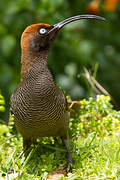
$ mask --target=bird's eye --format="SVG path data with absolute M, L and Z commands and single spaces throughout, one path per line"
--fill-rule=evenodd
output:
M 43 35 L 44 34 L 48 31 L 44 28 L 42 28 L 39 30 L 39 34 Z

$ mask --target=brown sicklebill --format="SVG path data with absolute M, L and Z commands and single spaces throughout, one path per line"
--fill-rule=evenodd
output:
M 17 128 L 19 132 L 23 138 L 23 150 L 19 156 L 20 158 L 24 152 L 29 148 L 35 138 L 36 139 L 42 137 L 48 137 L 52 136 L 54 137 L 61 136 L 62 141 L 66 148 L 68 161 L 67 160 L 67 165 L 73 163 L 68 144 L 67 139 L 67 134 L 69 127 L 69 118 L 70 116 L 66 99 L 64 94 L 60 88 L 56 85 L 54 81 L 51 73 L 48 67 L 48 56 L 51 46 L 57 35 L 63 27 L 65 25 L 74 21 L 82 19 L 88 19 L 105 20 L 104 18 L 99 16 L 86 14 L 84 15 L 80 15 L 68 18 L 54 25 L 44 24 L 45 23 L 34 24 L 27 27 L 23 33 L 21 39 L 21 47 L 22 51 L 21 60 L 22 67 L 21 68 L 21 80 L 18 86 L 13 93 L 11 97 L 11 112 L 14 116 L 14 120 Z

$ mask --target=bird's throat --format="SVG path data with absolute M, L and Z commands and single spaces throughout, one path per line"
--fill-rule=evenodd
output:
M 21 63 L 22 64 L 21 71 L 21 82 L 23 81 L 26 75 L 32 67 L 32 66 L 35 62 L 35 61 L 39 60 L 41 65 L 40 66 L 40 67 L 37 68 L 40 68 L 41 67 L 42 64 L 42 66 L 46 66 L 48 61 L 48 53 L 49 51 L 47 50 L 41 51 L 37 53 L 33 53 L 31 50 L 27 50 L 26 52 L 26 50 L 22 50 Z

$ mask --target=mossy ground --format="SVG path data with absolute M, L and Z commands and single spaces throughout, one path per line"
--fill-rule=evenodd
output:
M 71 106 L 71 113 L 69 139 L 70 146 L 71 152 L 74 162 L 73 169 L 73 173 L 66 173 L 63 167 L 65 166 L 66 162 L 65 150 L 63 146 L 60 138 L 46 138 L 38 139 L 35 145 L 32 145 L 30 150 L 21 159 L 16 158 L 22 149 L 22 137 L 18 134 L 15 133 L 13 119 L 11 118 L 8 126 L 1 124 L 0 125 L 0 179 L 18 179 L 23 180 L 27 179 L 31 180 L 46 179 L 59 179 L 63 180 L 92 179 L 90 180 L 99 179 L 120 179 L 120 111 L 114 110 L 110 102 L 110 98 L 102 95 L 93 100 L 93 98 L 89 98 L 89 100 L 83 100 L 79 102 L 70 102 Z M 15 172 L 11 174 L 8 174 L 8 171 L 12 164 L 14 168 Z

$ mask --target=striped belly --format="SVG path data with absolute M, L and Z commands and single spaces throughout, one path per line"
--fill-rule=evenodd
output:
M 13 95 L 12 100 L 12 106 L 14 114 L 15 120 L 16 125 L 18 130 L 21 134 L 23 137 L 28 138 L 33 137 L 38 138 L 36 137 L 51 136 L 61 136 L 65 135 L 66 131 L 67 131 L 68 127 L 69 114 L 66 109 L 65 98 L 61 90 L 57 88 L 58 89 L 53 88 L 52 90 L 47 90 L 43 92 L 43 94 L 39 93 L 41 91 L 35 91 L 31 93 L 28 93 L 32 91 L 30 91 L 20 88 L 17 90 L 20 92 L 17 92 Z

